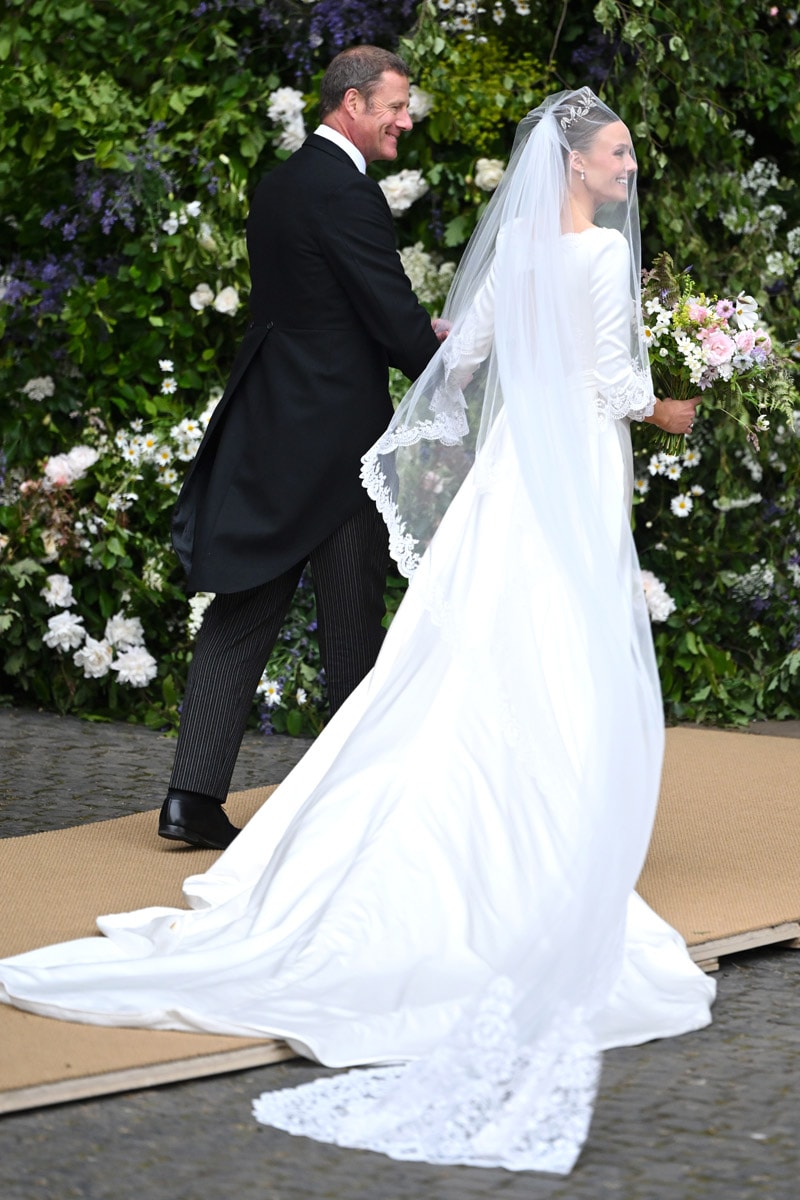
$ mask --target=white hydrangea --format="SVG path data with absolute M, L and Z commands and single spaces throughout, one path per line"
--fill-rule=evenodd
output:
M 404 270 L 410 281 L 415 294 L 422 303 L 434 303 L 446 295 L 453 277 L 455 265 L 449 262 L 440 263 L 425 249 L 421 241 L 412 246 L 401 249 L 399 253 Z
M 227 286 L 220 291 L 213 300 L 213 307 L 218 312 L 227 315 L 234 315 L 238 309 L 240 302 L 237 290 L 232 286 Z
M 39 402 L 53 396 L 55 392 L 55 387 L 54 382 L 51 376 L 47 375 L 42 377 L 36 377 L 28 380 L 21 390 L 27 396 L 31 399 Z
M 727 581 L 732 595 L 737 599 L 744 600 L 756 597 L 768 597 L 772 592 L 775 581 L 775 573 L 773 569 L 763 558 L 758 564 L 754 564 L 745 574 L 727 576 Z
M 87 636 L 85 643 L 73 656 L 73 663 L 83 670 L 84 678 L 102 678 L 107 675 L 112 663 L 113 655 L 113 649 L 105 639 L 99 641 Z
M 104 637 L 115 649 L 123 651 L 142 646 L 144 642 L 144 632 L 141 621 L 138 617 L 127 617 L 123 612 L 119 612 L 106 621 Z
M 786 266 L 784 256 L 780 251 L 771 251 L 766 254 L 765 261 L 765 268 L 768 273 L 776 277 L 782 277 L 786 270 Z
M 429 186 L 425 180 L 422 171 L 418 169 L 404 169 L 378 182 L 394 217 L 399 216 L 404 212 L 417 200 L 428 192 Z
M 53 574 L 46 577 L 45 586 L 40 593 L 50 607 L 67 608 L 75 604 L 71 582 L 67 576 L 62 574 Z
M 127 650 L 120 654 L 111 664 L 111 669 L 117 672 L 119 681 L 134 687 L 145 687 L 157 676 L 157 662 L 144 646 L 140 645 Z
M 762 198 L 769 190 L 778 184 L 781 175 L 776 162 L 762 158 L 755 161 L 746 173 L 740 176 L 740 185 L 744 191 L 748 192 L 758 198 Z
M 480 189 L 489 192 L 494 191 L 502 178 L 506 167 L 502 160 L 485 158 L 480 158 L 476 161 L 474 178 L 476 186 Z
M 48 619 L 48 631 L 43 637 L 44 643 L 52 649 L 58 649 L 63 651 L 77 649 L 83 643 L 86 633 L 83 624 L 83 618 L 65 609 Z
M 666 620 L 676 607 L 674 599 L 669 595 L 664 584 L 650 570 L 641 569 L 641 581 L 651 622 L 661 622 Z

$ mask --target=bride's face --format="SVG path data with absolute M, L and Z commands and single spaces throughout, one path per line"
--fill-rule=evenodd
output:
M 606 203 L 624 201 L 627 197 L 629 184 L 637 168 L 629 132 L 623 122 L 617 121 L 601 127 L 587 150 L 576 156 L 575 167 L 584 173 L 583 183 L 595 206 Z

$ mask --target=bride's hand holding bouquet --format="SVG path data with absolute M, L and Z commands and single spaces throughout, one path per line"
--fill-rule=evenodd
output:
M 699 290 L 688 272 L 677 272 L 670 256 L 663 252 L 644 276 L 642 294 L 646 337 L 655 393 L 673 398 L 657 405 L 656 423 L 662 428 L 664 448 L 671 453 L 681 453 L 685 447 L 685 434 L 691 431 L 694 408 L 699 400 L 729 416 L 743 428 L 748 439 L 758 448 L 758 433 L 769 429 L 769 413 L 778 412 L 789 420 L 800 401 L 789 373 L 788 360 L 763 326 L 757 304 L 753 297 L 741 292 L 736 299 L 711 297 Z M 675 401 L 685 402 L 680 410 Z

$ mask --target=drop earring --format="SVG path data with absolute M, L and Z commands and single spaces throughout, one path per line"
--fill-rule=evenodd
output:
M 585 181 L 585 172 L 583 171 L 580 172 L 580 177 L 581 181 Z

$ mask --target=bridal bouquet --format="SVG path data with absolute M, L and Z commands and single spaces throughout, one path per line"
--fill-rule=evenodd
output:
M 778 412 L 790 421 L 800 400 L 789 376 L 788 360 L 763 326 L 755 298 L 741 292 L 736 299 L 718 298 L 699 291 L 689 273 L 676 271 L 670 255 L 662 253 L 643 277 L 642 300 L 647 341 L 655 394 L 681 400 L 704 393 L 704 402 L 722 411 L 743 427 L 748 439 L 758 448 L 758 433 L 769 429 L 769 413 Z M 685 447 L 684 436 L 664 435 L 664 448 L 671 453 L 681 453 Z

